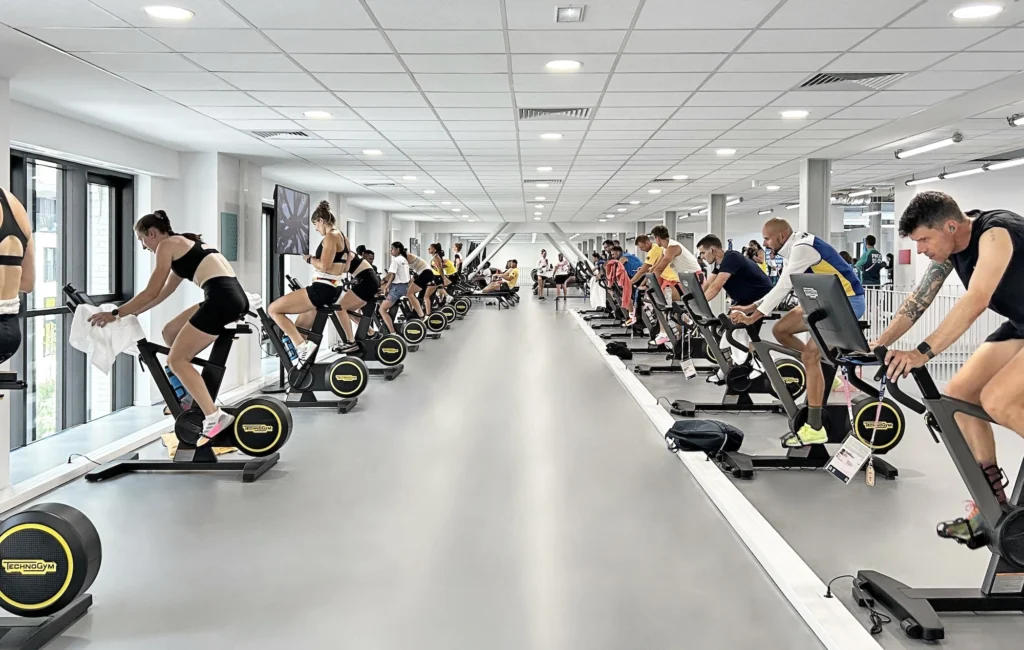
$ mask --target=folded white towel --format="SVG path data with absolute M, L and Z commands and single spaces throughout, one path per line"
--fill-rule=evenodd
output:
M 245 292 L 249 302 L 249 309 L 254 312 L 263 306 L 263 300 L 261 295 L 253 293 Z
M 101 328 L 92 325 L 88 320 L 89 316 L 101 311 L 110 312 L 116 307 L 112 304 L 104 304 L 99 307 L 88 305 L 80 305 L 75 309 L 69 339 L 70 344 L 87 355 L 91 364 L 108 375 L 118 354 L 125 353 L 137 356 L 139 353 L 135 343 L 144 338 L 145 334 L 136 316 L 126 316 Z

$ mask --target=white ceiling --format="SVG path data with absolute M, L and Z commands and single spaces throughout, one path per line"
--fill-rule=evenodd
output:
M 1024 146 L 1024 129 L 1014 130 L 1004 120 L 1024 98 L 1024 3 L 1000 0 L 1007 8 L 995 18 L 961 24 L 948 14 L 964 0 L 589 0 L 583 23 L 554 23 L 555 1 L 529 0 L 167 0 L 195 12 L 194 20 L 178 26 L 155 20 L 141 11 L 147 0 L 3 0 L 0 21 L 20 33 L 0 32 L 0 47 L 18 48 L 17 63 L 0 56 L 0 73 L 12 76 L 12 98 L 183 150 L 215 150 L 260 158 L 268 177 L 305 188 L 343 192 L 361 207 L 450 219 L 529 221 L 540 211 L 544 220 L 593 222 L 611 209 L 621 220 L 656 217 L 666 210 L 697 206 L 716 190 L 744 197 L 739 213 L 796 200 L 798 160 L 812 156 L 833 158 L 835 190 L 925 172 Z M 792 90 L 818 71 L 910 73 L 884 90 Z M 517 121 L 517 108 L 591 107 L 587 121 Z M 895 148 L 947 137 L 957 129 L 966 137 L 960 145 L 899 162 L 891 155 Z M 253 130 L 305 130 L 309 139 L 265 142 L 248 133 Z M 579 73 L 548 74 L 543 65 L 554 58 L 573 58 L 584 63 Z M 650 180 L 686 173 L 686 182 L 658 184 L 661 194 L 649 194 Z M 782 120 L 778 112 L 790 107 L 811 111 L 805 120 Z M 332 120 L 307 120 L 302 112 L 315 109 L 332 112 Z M 523 182 L 537 178 L 561 181 L 541 190 Z M 541 141 L 544 132 L 563 133 L 561 141 Z M 364 183 L 394 182 L 395 187 L 366 189 Z M 723 146 L 738 150 L 732 157 L 715 155 Z M 380 149 L 380 157 L 362 155 L 363 149 Z M 779 192 L 765 192 L 767 183 L 783 186 Z

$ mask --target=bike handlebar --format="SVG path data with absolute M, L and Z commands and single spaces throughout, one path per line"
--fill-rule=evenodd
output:
M 920 402 L 906 394 L 898 385 L 899 377 L 887 380 L 887 391 L 896 401 L 913 411 L 919 414 L 924 414 L 926 410 L 925 406 Z M 881 365 L 881 372 L 888 375 L 888 368 L 886 365 L 886 359 L 889 349 L 885 346 L 878 346 L 872 351 Z M 922 367 L 913 371 L 927 373 L 926 369 Z

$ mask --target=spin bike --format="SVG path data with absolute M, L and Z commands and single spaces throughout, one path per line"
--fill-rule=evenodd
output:
M 880 366 L 874 356 L 870 354 L 861 323 L 857 319 L 839 280 L 833 275 L 799 274 L 793 277 L 794 291 L 805 314 L 804 318 L 813 339 L 821 351 L 825 387 L 823 398 L 822 423 L 828 434 L 827 443 L 788 448 L 784 456 L 757 456 L 734 452 L 723 452 L 716 457 L 719 466 L 737 478 L 752 479 L 755 469 L 821 469 L 827 466 L 832 457 L 825 444 L 842 444 L 848 435 L 853 435 L 870 449 L 875 456 L 884 455 L 897 446 L 905 432 L 904 414 L 897 403 L 857 375 L 858 369 Z M 807 406 L 798 404 L 786 388 L 785 379 L 775 369 L 770 352 L 789 349 L 755 340 L 754 349 L 789 418 L 789 428 L 783 439 L 807 422 Z M 863 392 L 865 396 L 850 400 L 850 404 L 828 404 L 835 374 L 844 368 L 850 384 Z M 880 457 L 872 460 L 876 475 L 888 479 L 896 479 L 899 469 Z M 835 336 L 837 323 L 843 327 L 842 338 Z M 879 369 L 876 379 L 881 380 L 883 369 Z
M 249 397 L 232 406 L 221 406 L 224 411 L 236 417 L 230 431 L 219 434 L 214 443 L 199 446 L 204 416 L 196 404 L 187 411 L 183 408 L 157 356 L 169 354 L 170 349 L 141 338 L 137 343 L 140 365 L 149 371 L 174 418 L 174 433 L 178 440 L 178 445 L 172 460 L 139 460 L 136 455 L 119 459 L 91 471 L 84 477 L 91 483 L 138 471 L 241 471 L 243 483 L 253 482 L 279 461 L 279 449 L 287 442 L 292 430 L 291 412 L 283 402 L 270 397 Z M 202 368 L 202 378 L 212 398 L 216 400 L 224 374 L 232 342 L 238 336 L 252 331 L 246 323 L 240 323 L 233 327 L 226 327 L 214 342 L 208 360 L 195 357 L 191 363 Z M 63 289 L 67 299 L 67 306 L 72 312 L 80 305 L 95 305 L 91 298 L 68 283 Z M 219 460 L 213 451 L 214 447 L 233 447 L 253 460 Z

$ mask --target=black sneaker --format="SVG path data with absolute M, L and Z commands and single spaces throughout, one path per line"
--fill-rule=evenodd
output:
M 989 537 L 987 528 L 974 501 L 968 501 L 966 507 L 968 514 L 966 518 L 962 517 L 939 523 L 936 530 L 938 536 L 947 539 L 952 539 L 972 550 L 987 546 Z

